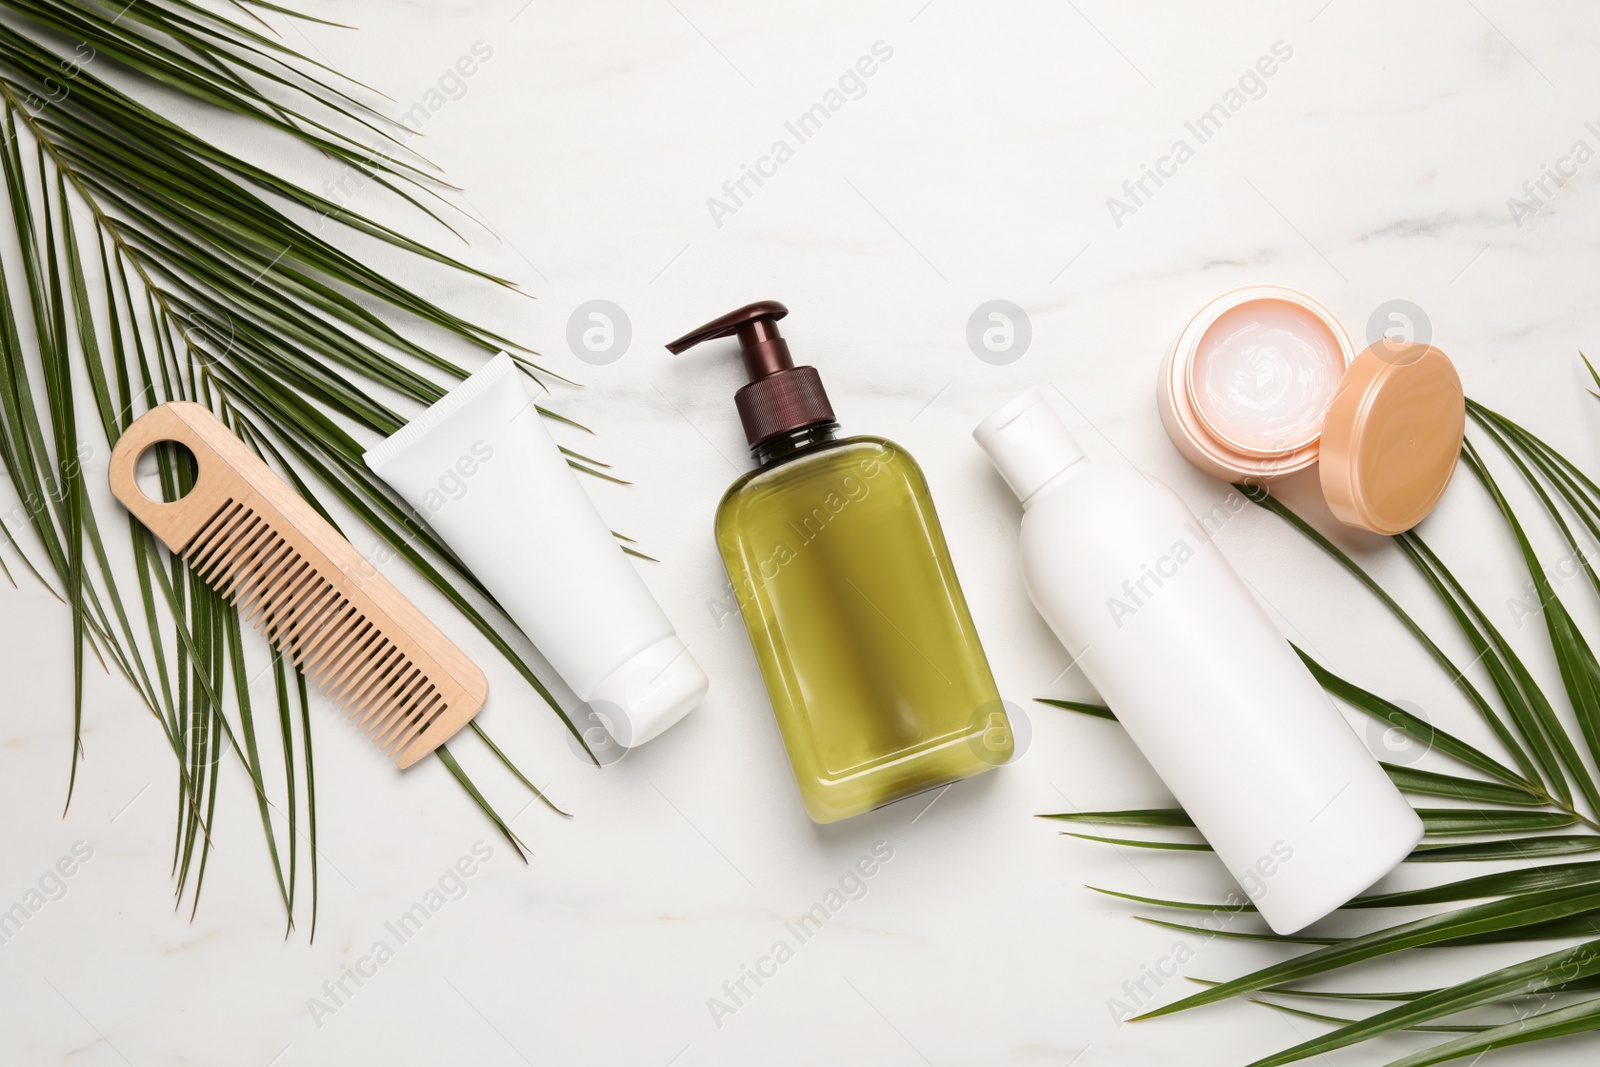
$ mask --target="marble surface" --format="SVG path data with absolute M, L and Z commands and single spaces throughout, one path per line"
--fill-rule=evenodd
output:
M 1162 973 L 1182 950 L 1188 975 L 1222 978 L 1274 957 L 1269 948 L 1185 937 L 1144 924 L 1085 884 L 1164 896 L 1222 895 L 1226 878 L 1203 858 L 1119 850 L 1064 838 L 1038 812 L 1163 805 L 1167 794 L 1116 727 L 1033 704 L 1035 696 L 1092 696 L 1028 604 L 1016 571 L 1016 505 L 967 436 L 972 424 L 1023 385 L 1043 385 L 1099 462 L 1138 464 L 1203 508 L 1226 490 L 1186 465 L 1163 436 L 1152 395 L 1157 362 L 1184 318 L 1219 291 L 1263 279 L 1301 287 L 1333 306 L 1356 335 L 1393 300 L 1420 307 L 1475 397 L 1531 425 L 1593 470 L 1600 458 L 1600 412 L 1584 390 L 1578 351 L 1596 346 L 1600 117 L 1597 21 L 1585 5 L 1335 0 L 1214 6 L 1078 2 L 737 4 L 724 1 L 340 0 L 311 10 L 362 30 L 286 29 L 287 37 L 391 95 L 426 136 L 415 142 L 461 186 L 472 246 L 436 241 L 520 282 L 537 301 L 493 295 L 397 262 L 395 272 L 524 337 L 586 388 L 558 389 L 552 403 L 598 432 L 562 437 L 608 459 L 633 486 L 590 485 L 606 517 L 663 561 L 640 569 L 715 682 L 706 704 L 662 738 L 600 770 L 576 758 L 555 715 L 409 575 L 386 568 L 487 665 L 494 694 L 483 721 L 573 819 L 534 804 L 473 739 L 457 752 L 533 850 L 524 867 L 439 765 L 400 774 L 329 716 L 317 719 L 320 905 L 313 942 L 305 898 L 288 937 L 243 770 L 230 760 L 199 913 L 172 904 L 173 773 L 158 733 L 120 682 L 92 676 L 77 794 L 63 817 L 72 722 L 67 614 L 29 581 L 0 593 L 7 714 L 0 718 L 0 908 L 46 882 L 50 898 L 0 950 L 0 1061 L 10 1064 L 640 1064 L 1232 1064 L 1295 1042 L 1317 1026 L 1239 1002 L 1130 1026 L 1117 1013 L 1193 988 Z M 708 531 L 718 495 L 748 464 L 731 399 L 740 372 L 726 347 L 670 358 L 660 344 L 707 317 L 761 297 L 787 301 L 793 351 L 821 369 L 846 429 L 892 437 L 923 463 L 1002 692 L 1026 714 L 1032 741 L 1013 767 L 828 828 L 806 821 L 742 627 L 721 612 L 724 579 Z M 1365 593 L 1278 522 L 1253 508 L 1226 525 L 1219 542 L 1287 633 L 1341 672 L 1474 740 L 1483 733 L 1443 676 Z M 1555 678 L 1537 627 L 1515 625 L 1523 577 L 1479 490 L 1462 479 L 1425 531 L 1549 681 Z M 612 301 L 632 324 L 629 347 L 604 366 L 579 359 L 567 341 L 572 314 L 592 300 Z M 982 359 L 968 343 L 968 318 L 994 299 L 1023 309 L 1032 339 L 1009 363 Z M 1338 537 L 1461 652 L 1406 565 L 1373 539 Z M 1365 982 L 1414 988 L 1460 965 L 1434 959 L 1370 970 Z M 785 926 L 842 884 L 852 897 L 803 944 Z M 388 218 L 393 206 L 309 162 L 306 178 Z M 1496 1058 L 1493 1063 L 1588 1063 L 1594 1046 L 1565 1044 Z M 1403 1038 L 1328 1061 L 1380 1063 L 1416 1043 Z M 1312 484 L 1300 479 L 1286 497 L 1329 529 Z M 887 855 L 857 892 L 846 874 L 874 849 Z M 821 102 L 829 115 L 802 139 L 789 126 Z M 420 902 L 429 919 L 402 938 L 391 925 Z

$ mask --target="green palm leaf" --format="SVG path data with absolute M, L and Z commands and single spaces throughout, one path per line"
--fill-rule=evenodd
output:
M 1408 859 L 1415 863 L 1495 863 L 1511 867 L 1406 890 L 1369 892 L 1341 909 L 1349 918 L 1368 917 L 1361 932 L 1336 937 L 1309 931 L 1286 937 L 1251 928 L 1254 907 L 1237 899 L 1222 903 L 1172 900 L 1092 886 L 1096 891 L 1141 907 L 1246 916 L 1223 927 L 1137 915 L 1145 922 L 1199 936 L 1307 947 L 1301 953 L 1156 1008 L 1141 1017 L 1159 1016 L 1241 996 L 1332 1028 L 1250 1066 L 1286 1064 L 1402 1031 L 1459 1035 L 1389 1065 L 1415 1067 L 1600 1028 L 1600 861 L 1584 858 L 1600 850 L 1600 793 L 1595 765 L 1600 755 L 1600 664 L 1537 551 L 1525 517 L 1518 514 L 1479 449 L 1468 441 L 1462 459 L 1497 510 L 1529 576 L 1533 599 L 1526 612 L 1542 618 L 1561 684 L 1548 690 L 1438 554 L 1415 531 L 1393 539 L 1397 548 L 1417 569 L 1475 656 L 1464 668 L 1456 663 L 1397 600 L 1329 539 L 1261 489 L 1239 488 L 1335 559 L 1397 619 L 1448 676 L 1475 715 L 1493 732 L 1499 751 L 1484 751 L 1300 655 L 1319 682 L 1338 699 L 1428 746 L 1430 758 L 1455 762 L 1463 773 L 1385 764 L 1392 781 L 1406 793 L 1450 806 L 1417 806 L 1428 836 Z M 1600 540 L 1600 485 L 1543 441 L 1501 415 L 1468 401 L 1473 422 L 1522 481 L 1587 578 L 1585 586 L 1600 595 L 1600 577 L 1577 537 L 1578 529 Z M 1401 994 L 1307 989 L 1301 984 L 1364 962 L 1428 947 L 1470 953 L 1470 946 L 1551 940 L 1567 943 L 1521 962 L 1483 970 L 1445 988 Z M 1180 808 L 1055 813 L 1045 817 L 1071 823 L 1192 833 L 1192 822 Z M 1264 996 L 1394 1003 L 1362 1019 L 1305 1011 Z M 1073 833 L 1088 840 L 1180 852 L 1209 851 L 1205 844 L 1159 837 L 1127 838 Z M 1097 704 L 1051 698 L 1042 702 L 1114 722 L 1114 711 Z M 1435 909 L 1418 919 L 1373 927 L 1370 920 L 1394 908 Z M 1456 1022 L 1450 1017 L 1480 1009 L 1518 1012 L 1514 1021 Z M 1551 997 L 1589 996 L 1556 1008 Z M 1523 1009 L 1530 996 L 1544 1009 L 1533 1015 Z M 1473 672 L 1488 678 L 1487 690 L 1469 678 Z
M 246 773 L 287 925 L 293 927 L 298 881 L 309 876 L 314 931 L 317 889 L 316 812 L 310 706 L 305 681 L 276 658 L 252 670 L 265 645 L 246 635 L 235 610 L 86 484 L 84 460 L 105 454 L 131 420 L 157 404 L 180 398 L 204 403 L 324 513 L 333 500 L 351 509 L 371 540 L 410 564 L 480 630 L 559 714 L 555 700 L 506 637 L 510 621 L 482 604 L 482 587 L 361 463 L 362 451 L 466 374 L 457 357 L 518 347 L 392 280 L 330 239 L 341 230 L 491 286 L 509 285 L 414 237 L 231 154 L 162 115 L 174 93 L 213 107 L 268 142 L 305 146 L 448 228 L 448 190 L 432 166 L 405 147 L 402 128 L 369 103 L 372 93 L 276 39 L 262 18 L 295 13 L 254 0 L 215 10 L 184 0 L 143 0 L 130 6 L 86 0 L 0 0 L 0 112 L 5 138 L 0 157 L 15 256 L 0 265 L 0 460 L 23 502 L 0 526 L 4 543 L 72 612 L 74 658 L 73 743 L 66 770 L 69 804 L 82 750 L 84 670 L 99 664 L 124 676 L 166 739 L 176 764 L 175 892 L 197 907 L 211 851 L 222 760 L 237 760 Z M 440 762 L 520 854 L 521 842 L 456 756 L 441 749 Z M 456 748 L 505 767 L 539 799 L 542 794 L 479 725 Z M 185 491 L 194 474 L 180 457 L 158 448 L 159 484 L 169 500 Z M 130 565 L 114 558 L 107 525 L 127 522 Z M 263 753 L 281 753 L 284 774 L 268 780 Z M 574 466 L 606 477 L 598 463 L 571 451 Z M 518 350 L 529 375 L 559 378 Z M 271 686 L 269 699 L 251 690 L 258 676 Z
M 1495 1049 L 1600 1030 L 1600 998 L 1533 1015 L 1394 1060 L 1387 1067 L 1422 1067 L 1482 1054 Z
M 1331 1033 L 1253 1062 L 1249 1067 L 1276 1067 L 1393 1032 L 1424 1025 L 1436 1019 L 1515 997 L 1540 993 L 1560 984 L 1600 973 L 1600 942 L 1592 941 L 1499 969 L 1357 1021 L 1350 1022 Z

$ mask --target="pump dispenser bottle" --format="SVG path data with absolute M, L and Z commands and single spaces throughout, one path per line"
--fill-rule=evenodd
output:
M 1030 389 L 994 412 L 973 433 L 1022 503 L 1021 556 L 1027 588 L 1036 607 L 1275 933 L 1291 934 L 1350 900 L 1400 863 L 1423 836 L 1420 820 L 1213 543 L 1212 532 L 1170 489 L 1133 469 L 1090 461 L 1038 392 Z
M 757 467 L 730 486 L 716 511 L 715 536 L 768 690 L 806 810 L 816 823 L 834 822 L 1005 763 L 1014 750 L 1009 723 L 964 599 L 923 473 L 908 453 L 886 439 L 868 436 L 838 438 L 838 424 L 815 367 L 794 365 L 775 322 L 788 313 L 783 304 L 768 300 L 741 308 L 667 345 L 674 354 L 713 338 L 736 335 L 750 380 L 734 397 Z

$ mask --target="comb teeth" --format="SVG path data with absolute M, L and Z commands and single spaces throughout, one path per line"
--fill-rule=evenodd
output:
M 181 551 L 194 573 L 212 586 L 304 674 L 310 683 L 328 695 L 389 758 L 396 759 L 451 709 L 426 671 L 384 633 L 382 625 L 366 616 L 295 543 L 254 510 L 229 497 Z
M 380 574 L 374 572 L 334 526 L 204 405 L 179 400 L 151 409 L 126 427 L 113 446 L 107 473 L 113 495 L 167 548 L 187 561 L 191 574 L 215 590 L 312 684 L 327 695 L 389 757 L 404 769 L 436 749 L 471 720 L 487 700 L 488 682 L 473 661 Z M 182 443 L 194 456 L 197 474 L 188 492 L 176 501 L 159 501 L 145 493 L 137 479 L 138 460 L 148 448 L 163 442 Z

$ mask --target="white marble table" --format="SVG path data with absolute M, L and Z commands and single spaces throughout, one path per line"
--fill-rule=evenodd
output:
M 289 35 L 393 96 L 482 220 L 468 256 L 521 282 L 538 302 L 508 301 L 398 264 L 459 306 L 524 336 L 587 388 L 558 391 L 555 404 L 600 433 L 587 443 L 636 485 L 592 487 L 605 515 L 664 561 L 642 571 L 715 681 L 706 705 L 662 738 L 600 771 L 573 756 L 559 722 L 465 626 L 452 630 L 487 665 L 495 693 L 483 720 L 575 819 L 534 806 L 475 741 L 458 748 L 535 853 L 522 865 L 437 764 L 400 775 L 329 717 L 317 737 L 323 896 L 313 944 L 303 921 L 287 938 L 244 773 L 230 763 L 200 912 L 172 911 L 173 773 L 159 736 L 120 682 L 91 678 L 77 795 L 62 818 L 71 731 L 67 613 L 30 583 L 0 593 L 7 714 L 0 720 L 1 908 L 82 843 L 64 889 L 0 949 L 0 1061 L 9 1064 L 675 1064 L 1233 1064 L 1294 1042 L 1315 1027 L 1241 1002 L 1124 1027 L 1112 1002 L 1172 1000 L 1188 983 L 1152 978 L 1180 941 L 1083 884 L 1171 896 L 1223 894 L 1224 875 L 1196 857 L 1123 852 L 1061 837 L 1036 812 L 1165 804 L 1166 793 L 1116 727 L 1033 704 L 1032 697 L 1091 695 L 1029 606 L 1015 570 L 1015 504 L 967 436 L 972 424 L 1023 385 L 1046 385 L 1097 459 L 1139 464 L 1203 507 L 1226 489 L 1186 466 L 1162 434 L 1153 399 L 1156 364 L 1183 318 L 1220 290 L 1262 279 L 1300 286 L 1333 306 L 1357 334 L 1386 300 L 1420 305 L 1474 396 L 1526 422 L 1590 467 L 1600 466 L 1600 406 L 1584 392 L 1578 350 L 1597 346 L 1598 161 L 1564 163 L 1577 142 L 1600 148 L 1596 19 L 1582 6 L 1308 0 L 1203 15 L 1176 5 L 923 2 L 785 5 L 669 0 L 587 5 L 543 0 L 318 2 L 315 12 L 365 28 Z M 1024 758 L 981 779 L 825 829 L 804 818 L 743 630 L 718 612 L 724 579 L 708 532 L 717 497 L 747 463 L 731 399 L 740 371 L 726 349 L 669 358 L 660 343 L 711 316 L 760 297 L 787 301 L 792 350 L 822 370 L 846 429 L 893 437 L 924 464 L 1001 690 L 1032 722 Z M 1285 629 L 1337 669 L 1474 740 L 1482 734 L 1444 678 L 1364 593 L 1277 521 L 1250 509 L 1219 540 Z M 1461 480 L 1426 532 L 1551 681 L 1541 635 L 1510 618 L 1523 577 L 1481 494 Z M 891 853 L 859 894 L 734 1007 L 729 990 L 874 846 Z M 572 311 L 598 298 L 625 310 L 633 340 L 615 363 L 587 366 L 567 346 Z M 969 315 L 996 298 L 1026 309 L 1032 343 L 1010 364 L 980 361 L 965 339 Z M 1340 538 L 1450 638 L 1405 563 L 1369 539 Z M 1216 941 L 1192 943 L 1186 974 L 1222 978 L 1273 956 L 1270 950 Z M 403 943 L 390 927 L 444 878 L 449 897 Z M 1496 1058 L 1495 1063 L 1588 1063 L 1592 1043 Z M 1412 1045 L 1403 1039 L 1329 1062 L 1378 1063 Z M 1377 979 L 1401 988 L 1430 981 L 1426 960 Z M 1534 200 L 1525 185 L 1558 168 L 1576 176 Z M 1288 499 L 1325 522 L 1311 484 L 1298 483 Z M 823 103 L 803 141 L 788 125 Z

